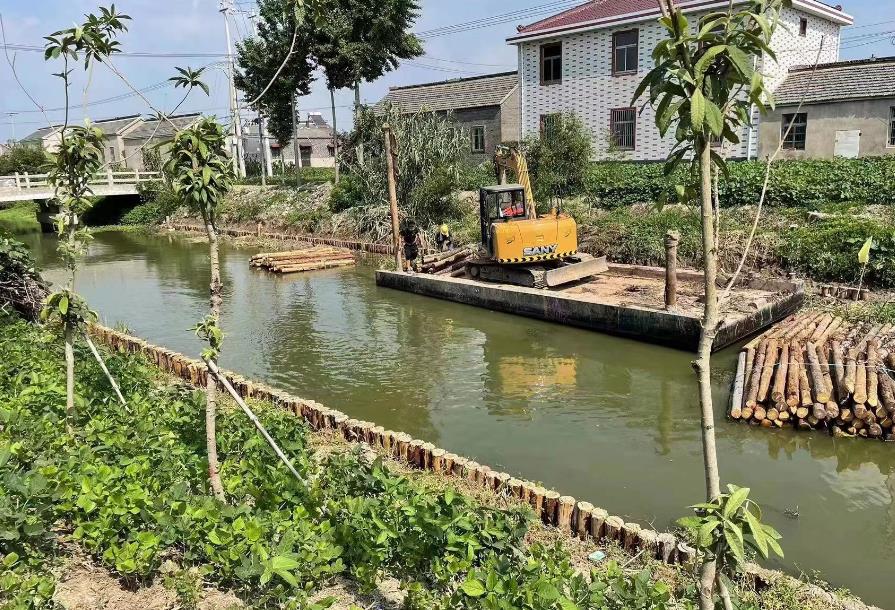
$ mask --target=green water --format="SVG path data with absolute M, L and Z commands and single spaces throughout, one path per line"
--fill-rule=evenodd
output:
M 704 487 L 695 382 L 687 353 L 375 287 L 372 266 L 278 278 L 247 267 L 251 251 L 223 246 L 225 366 L 362 419 L 423 438 L 449 450 L 591 502 L 631 521 L 664 529 L 702 497 Z M 847 587 L 873 604 L 895 608 L 895 589 L 891 581 L 895 543 L 895 445 L 859 440 L 835 440 L 824 434 L 769 431 L 730 423 L 718 416 L 718 448 L 724 480 L 751 487 L 771 523 L 783 533 L 786 561 L 777 565 L 795 573 L 817 571 L 833 585 Z M 113 232 L 97 235 L 79 277 L 79 289 L 107 324 L 122 322 L 143 338 L 188 354 L 198 355 L 200 343 L 187 331 L 206 311 L 208 275 L 207 248 L 201 241 Z M 728 350 L 714 357 L 716 411 L 724 412 L 737 351 Z M 51 278 L 59 278 L 52 239 L 30 236 L 35 252 Z M 785 510 L 799 511 L 798 520 L 786 516 Z

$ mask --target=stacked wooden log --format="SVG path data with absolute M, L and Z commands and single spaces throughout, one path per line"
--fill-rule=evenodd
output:
M 441 275 L 448 275 L 452 277 L 457 277 L 465 275 L 465 271 L 466 261 L 471 257 L 473 253 L 471 249 L 466 247 L 452 249 L 447 251 L 423 256 L 418 262 L 414 264 L 414 271 L 421 273 Z
M 324 246 L 313 246 L 302 249 L 283 252 L 261 253 L 252 257 L 250 263 L 252 267 L 263 268 L 273 272 L 287 274 L 355 265 L 355 259 L 351 252 L 344 248 Z
M 800 430 L 826 429 L 835 436 L 854 436 L 895 441 L 895 334 L 893 324 L 852 324 L 829 313 L 804 313 L 789 318 L 747 344 L 740 353 L 729 414 L 730 418 L 769 428 L 795 427 Z

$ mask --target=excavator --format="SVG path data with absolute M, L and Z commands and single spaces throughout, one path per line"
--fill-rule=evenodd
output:
M 469 260 L 466 266 L 466 274 L 471 278 L 541 289 L 556 287 L 607 271 L 608 267 L 605 257 L 597 258 L 578 252 L 577 224 L 573 218 L 554 207 L 547 215 L 538 216 L 526 160 L 518 150 L 503 146 L 497 148 L 495 162 L 500 176 L 498 185 L 480 188 L 480 215 L 481 241 L 477 257 Z M 515 175 L 517 183 L 505 183 L 508 171 Z

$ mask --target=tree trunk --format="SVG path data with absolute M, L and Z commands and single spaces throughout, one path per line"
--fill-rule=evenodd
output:
M 74 368 L 73 329 L 68 322 L 64 322 L 65 361 L 66 363 L 66 429 L 69 434 L 73 433 L 74 427 L 75 406 L 74 403 Z
M 335 184 L 339 184 L 339 147 L 337 125 L 336 106 L 335 102 L 334 89 L 330 87 L 331 106 L 332 116 L 333 141 L 334 159 L 334 180 Z
M 300 174 L 299 170 L 300 166 L 300 147 L 298 138 L 299 121 L 297 103 L 297 93 L 293 93 L 292 98 L 292 135 L 293 139 L 292 143 L 293 147 L 295 177 L 296 188 L 300 185 Z
M 354 109 L 355 113 L 354 117 L 355 123 L 355 130 L 360 120 L 361 110 L 360 80 L 355 82 L 354 92 L 355 98 L 355 107 Z M 364 161 L 364 149 L 363 140 L 361 139 L 358 144 L 357 151 L 357 160 L 359 165 L 363 165 Z
M 717 256 L 712 199 L 712 177 L 710 148 L 707 142 L 703 142 L 700 155 L 702 234 L 703 238 L 705 303 L 697 359 L 693 365 L 697 373 L 700 397 L 703 450 L 707 501 L 711 502 L 720 496 L 720 481 L 715 438 L 714 416 L 711 379 L 711 353 L 719 321 L 719 308 L 716 283 L 717 273 Z M 714 610 L 713 592 L 716 576 L 716 564 L 714 560 L 705 560 L 700 568 L 699 593 L 701 610 Z
M 212 490 L 216 498 L 222 502 L 226 500 L 220 476 L 216 437 L 217 382 L 213 374 L 209 374 L 206 386 L 206 436 L 209 478 Z M 215 227 L 211 221 L 206 221 L 206 227 L 209 243 L 209 248 L 211 271 L 210 296 L 210 307 L 211 313 L 219 323 L 222 298 L 222 285 L 220 277 L 220 269 L 218 240 Z

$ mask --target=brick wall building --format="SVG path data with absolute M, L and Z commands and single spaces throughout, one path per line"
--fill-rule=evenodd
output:
M 538 133 L 554 114 L 573 111 L 592 132 L 597 155 L 606 154 L 612 141 L 623 156 L 633 160 L 656 160 L 664 158 L 673 145 L 673 140 L 660 138 L 651 108 L 632 108 L 632 97 L 640 81 L 654 65 L 651 54 L 656 44 L 667 35 L 658 21 L 659 13 L 655 0 L 594 0 L 522 28 L 507 41 L 518 47 L 519 87 L 522 137 Z M 762 58 L 758 67 L 766 77 L 772 91 L 784 81 L 791 67 L 816 61 L 829 62 L 839 60 L 840 28 L 852 23 L 852 18 L 837 7 L 831 7 L 816 0 L 793 0 L 792 7 L 783 10 L 781 25 L 775 33 L 771 45 L 777 55 L 777 62 L 769 57 Z M 706 12 L 726 9 L 728 1 L 685 0 L 678 3 L 693 24 Z M 758 150 L 758 128 L 744 130 L 740 145 L 724 152 L 731 158 L 755 157 Z

